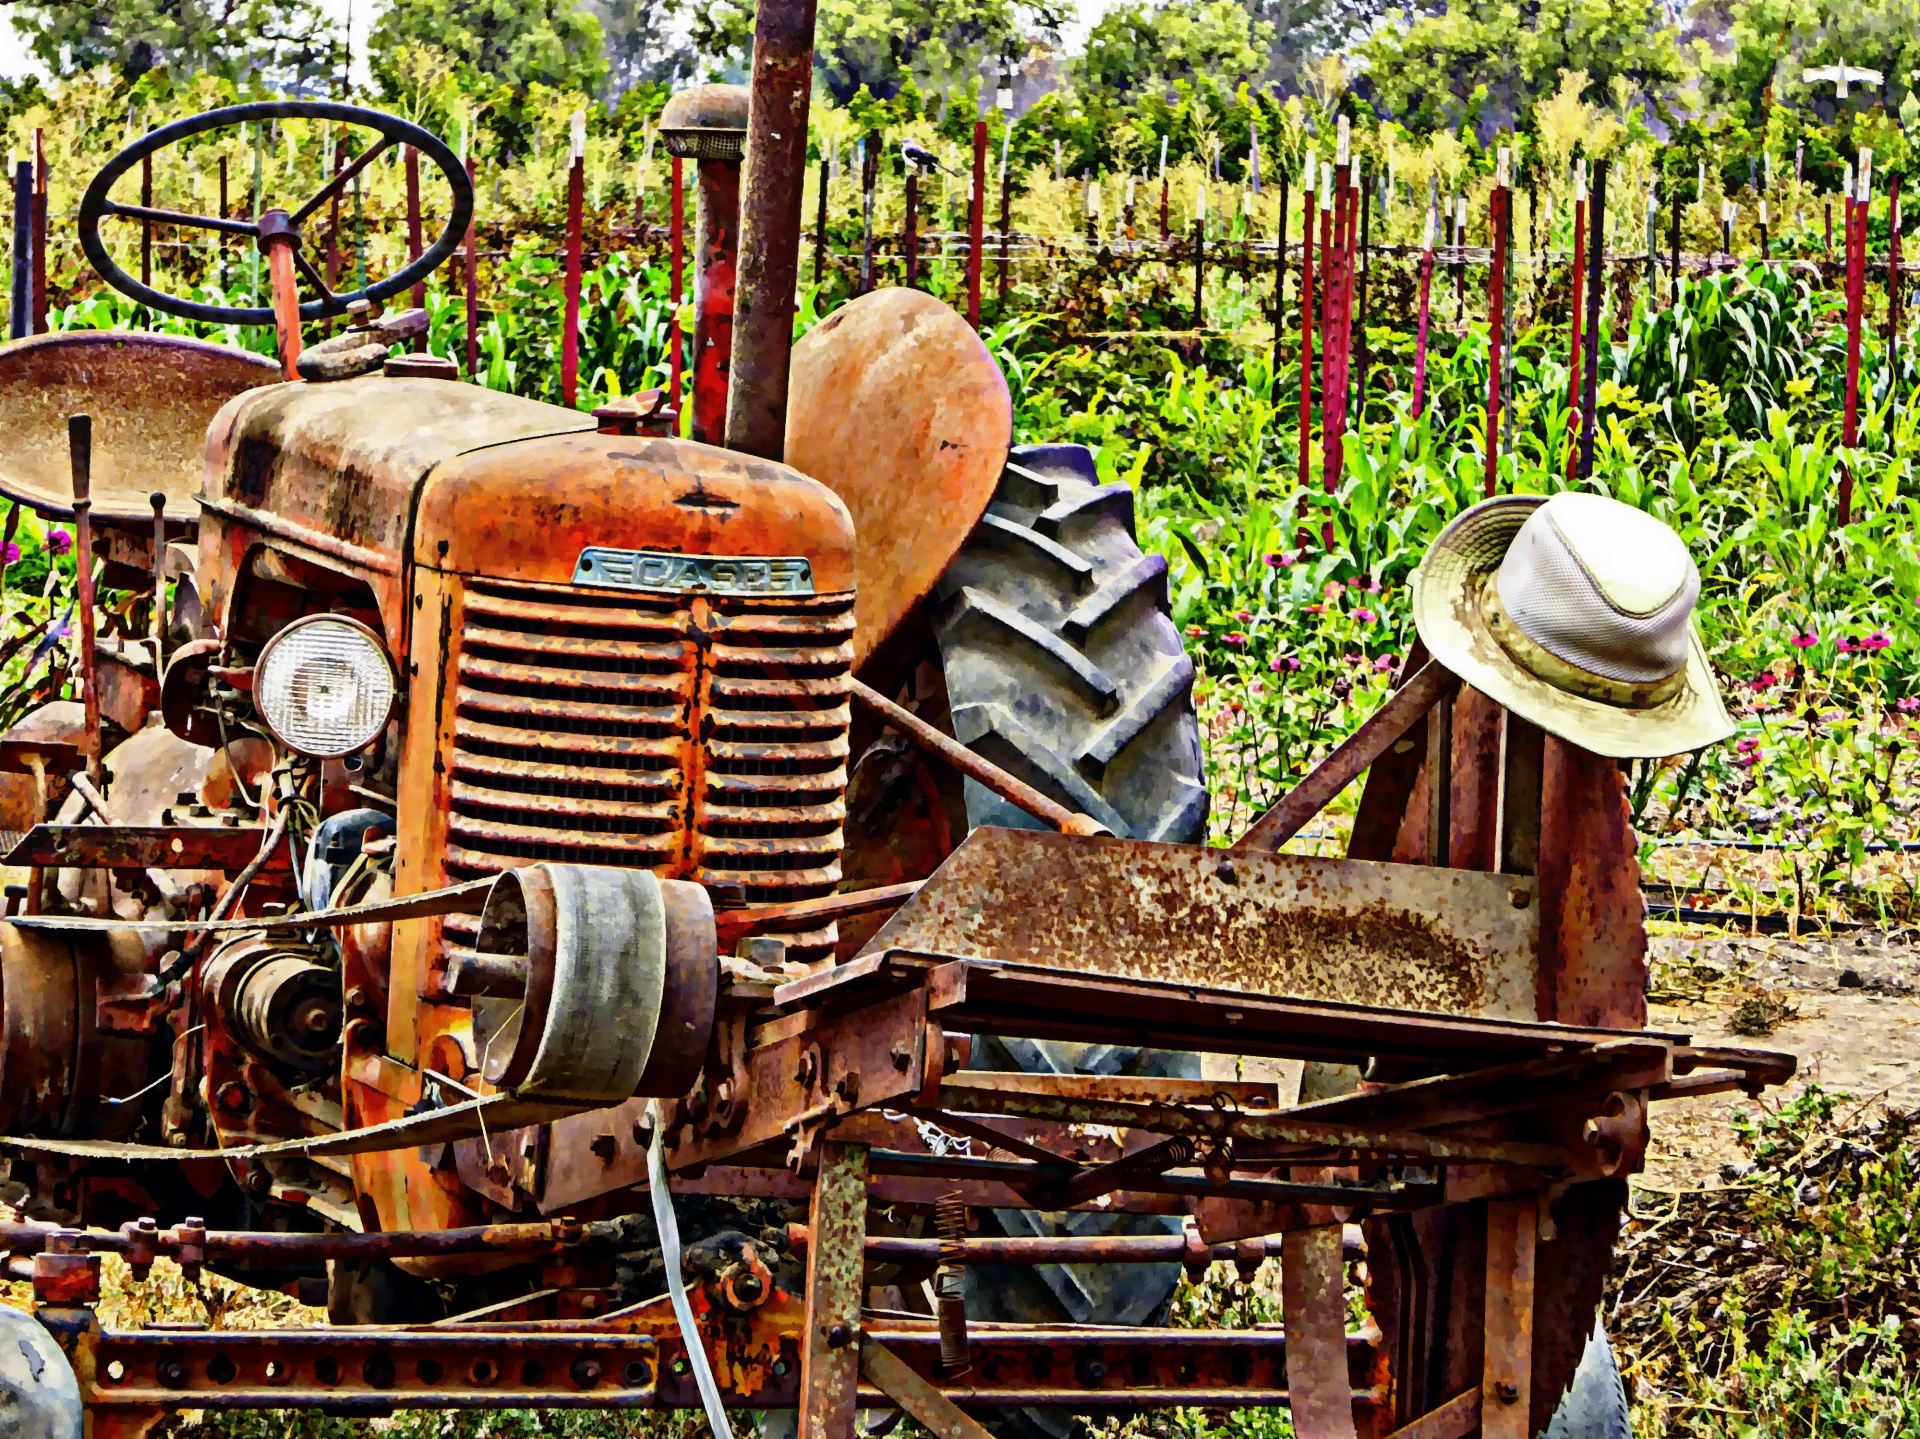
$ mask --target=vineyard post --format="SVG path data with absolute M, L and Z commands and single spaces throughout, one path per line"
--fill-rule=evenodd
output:
M 1289 191 L 1288 178 L 1283 168 L 1279 177 L 1279 193 L 1274 280 L 1272 367 L 1276 382 L 1275 394 L 1277 398 L 1277 378 L 1281 357 L 1281 341 L 1285 311 L 1285 293 Z
M 1758 211 L 1758 223 L 1761 258 L 1764 266 L 1770 262 L 1770 243 L 1769 208 L 1768 201 L 1763 197 L 1759 202 Z
M 1169 183 L 1167 168 L 1168 137 L 1163 135 L 1161 143 L 1159 162 L 1160 196 L 1159 207 L 1159 237 L 1163 247 L 1170 239 L 1169 219 Z
M 1204 173 L 1196 190 L 1196 211 L 1194 225 L 1195 262 L 1193 307 L 1191 328 L 1198 334 L 1204 325 L 1203 295 L 1206 243 L 1206 217 L 1207 183 Z
M 1655 311 L 1657 296 L 1657 265 L 1659 204 L 1658 199 L 1658 177 L 1650 182 L 1645 217 L 1645 241 L 1647 248 L 1645 278 L 1646 310 L 1649 316 Z M 1765 204 L 1763 200 L 1761 208 L 1764 235 Z
M 1495 184 L 1489 196 L 1489 222 L 1491 246 L 1491 263 L 1488 281 L 1489 329 L 1489 386 L 1486 407 L 1486 431 L 1484 447 L 1484 494 L 1491 498 L 1496 490 L 1503 376 L 1507 226 L 1507 211 L 1509 150 L 1503 146 L 1499 150 Z
M 34 132 L 34 154 L 35 176 L 33 192 L 31 223 L 32 292 L 30 333 L 45 333 L 48 328 L 47 254 L 48 226 L 48 169 L 46 161 L 43 130 L 37 126 Z
M 1356 191 L 1361 212 L 1357 276 L 1356 326 L 1358 363 L 1355 390 L 1355 412 L 1358 423 L 1364 423 L 1368 373 L 1368 282 L 1370 267 L 1370 225 L 1374 196 L 1368 185 L 1369 179 L 1377 183 L 1379 176 L 1364 176 Z
M 418 153 L 415 147 L 406 146 L 404 156 L 408 255 L 410 260 L 420 259 L 423 249 Z M 425 308 L 425 279 L 413 287 L 412 302 L 413 308 Z M 414 337 L 411 348 L 417 353 L 425 353 L 427 346 L 427 335 L 423 333 Z M 572 197 L 573 180 L 569 180 L 569 237 L 574 233 Z M 572 403 L 570 390 L 567 404 Z
M 1825 197 L 1823 203 L 1823 243 L 1826 254 L 1830 257 L 1832 246 L 1832 208 L 1831 197 Z
M 340 223 L 341 187 L 336 186 L 330 201 L 330 220 L 324 257 L 326 282 L 329 289 L 336 288 L 340 269 L 340 252 L 338 240 Z M 345 147 L 339 143 L 337 135 L 334 139 L 332 174 L 337 178 L 345 164 Z M 222 215 L 224 215 L 226 202 L 225 163 L 224 157 L 220 162 Z
M 813 259 L 813 277 L 816 287 L 821 283 L 824 263 L 831 170 L 829 159 L 820 160 Z
M 1323 378 L 1322 411 L 1323 468 L 1322 491 L 1330 495 L 1337 492 L 1341 467 L 1347 386 L 1351 280 L 1351 161 L 1349 121 L 1343 114 L 1338 123 L 1332 195 L 1330 263 L 1328 267 L 1329 319 L 1324 348 L 1331 362 Z M 1331 544 L 1331 520 L 1323 528 L 1323 542 Z
M 1681 268 L 1681 233 L 1682 203 L 1680 187 L 1676 182 L 1672 188 L 1670 199 L 1670 223 L 1669 236 L 1670 258 L 1670 306 L 1679 304 Z
M 988 127 L 985 119 L 976 119 L 973 129 L 969 247 L 967 276 L 968 294 L 968 322 L 977 332 L 980 328 L 983 248 L 984 244 L 986 193 L 986 157 L 988 141 Z
M 909 288 L 915 288 L 918 276 L 918 236 L 917 231 L 918 169 L 909 163 L 906 174 L 902 246 L 904 259 L 904 285 Z
M 1846 362 L 1842 446 L 1851 449 L 1857 444 L 1860 358 L 1864 296 L 1865 246 L 1870 192 L 1870 152 L 1862 147 L 1844 207 L 1846 330 Z M 1849 523 L 1853 480 L 1850 465 L 1842 464 L 1836 515 L 1837 525 L 1843 528 Z
M 874 229 L 873 218 L 880 152 L 880 137 L 877 131 L 872 131 L 863 142 L 861 170 L 863 229 L 862 260 L 857 293 L 863 295 L 874 289 Z
M 670 197 L 670 307 L 672 312 L 669 335 L 670 391 L 673 405 L 683 413 L 680 429 L 684 432 L 690 420 L 690 407 L 683 405 L 684 343 L 680 318 L 684 281 L 684 163 L 682 157 L 674 156 L 671 161 Z
M 561 388 L 563 404 L 570 408 L 576 404 L 578 386 L 584 186 L 585 113 L 576 111 L 572 117 L 570 158 L 567 186 Z M 417 157 L 410 146 L 407 153 L 409 182 L 409 246 L 419 243 Z
M 152 233 L 152 221 L 143 217 L 141 223 L 141 278 L 143 285 L 151 285 Z M 141 204 L 144 209 L 152 209 L 152 158 L 150 153 L 141 157 Z M 258 216 L 258 187 L 256 183 L 256 220 Z
M 1892 173 L 1888 182 L 1889 206 L 1889 249 L 1887 269 L 1888 313 L 1887 338 L 1890 368 L 1894 374 L 1898 373 L 1897 350 L 1899 315 L 1902 297 L 1899 273 L 1901 258 L 1901 235 L 1900 190 L 1902 178 L 1898 173 Z
M 31 305 L 31 212 L 32 166 L 28 160 L 16 162 L 13 189 L 13 244 L 10 279 L 10 338 L 17 339 L 27 335 Z
M 1464 190 L 1456 197 L 1455 254 L 1456 325 L 1464 332 L 1466 322 L 1465 299 L 1467 264 L 1466 256 L 1468 201 Z
M 1584 344 L 1583 402 L 1581 408 L 1581 445 L 1579 475 L 1581 479 L 1590 478 L 1593 468 L 1600 330 L 1605 281 L 1604 260 L 1604 212 L 1608 161 L 1603 158 L 1595 161 L 1588 213 L 1587 283 Z
M 466 371 L 470 382 L 478 379 L 477 219 L 475 214 L 470 214 L 464 245 L 463 274 L 465 317 L 465 351 Z M 464 160 L 469 184 L 473 185 L 476 174 L 476 162 L 470 153 Z
M 1300 290 L 1299 403 L 1298 465 L 1300 488 L 1305 489 L 1309 482 L 1309 462 L 1311 429 L 1312 371 L 1314 356 L 1314 210 L 1316 161 L 1309 155 L 1302 181 L 1303 209 L 1302 243 L 1303 249 Z
M 1012 125 L 1010 121 L 1004 132 L 999 177 L 999 244 L 997 290 L 999 309 L 1004 315 L 1010 287 L 1011 187 L 1009 160 L 1010 141 Z
M 1324 434 L 1332 423 L 1333 405 L 1332 374 L 1333 328 L 1333 295 L 1336 279 L 1333 245 L 1333 211 L 1335 191 L 1332 166 L 1322 161 L 1319 222 L 1320 277 L 1316 322 L 1319 344 L 1319 389 L 1324 471 Z
M 1585 160 L 1575 160 L 1573 175 L 1574 208 L 1569 361 L 1569 382 L 1567 400 L 1566 459 L 1564 470 L 1569 485 L 1575 480 L 1579 451 L 1580 416 L 1583 408 L 1582 376 L 1586 234 L 1585 228 L 1588 201 Z
M 1417 423 L 1424 411 L 1426 362 L 1430 314 L 1431 287 L 1437 219 L 1433 201 L 1430 199 L 1425 225 L 1421 258 L 1419 263 L 1418 300 L 1418 318 L 1414 359 L 1412 401 L 1412 417 Z
M 98 681 L 95 593 L 92 559 L 91 496 L 92 422 L 85 413 L 68 416 L 76 587 L 74 603 L 78 621 L 84 726 L 84 753 L 86 773 L 97 784 L 102 776 L 102 744 Z M 30 167 L 23 161 L 19 167 L 22 184 L 30 184 Z

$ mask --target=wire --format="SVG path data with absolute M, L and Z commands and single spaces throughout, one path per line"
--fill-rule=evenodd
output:
M 689 1302 L 682 1275 L 680 1239 L 664 1162 L 665 1127 L 658 1100 L 652 1100 L 647 1107 L 652 1129 L 648 1152 L 649 1191 L 672 1306 L 704 1410 L 715 1439 L 733 1439 L 733 1434 L 723 1406 L 705 1347 Z

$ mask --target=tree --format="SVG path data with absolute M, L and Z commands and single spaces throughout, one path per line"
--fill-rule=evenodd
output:
M 14 8 L 13 25 L 38 60 L 58 76 L 106 65 L 130 81 L 161 67 L 177 78 L 208 70 L 239 82 L 256 79 L 268 87 L 295 92 L 320 86 L 339 68 L 340 46 L 329 20 L 312 0 L 108 0 L 80 6 L 55 0 L 24 0 Z
M 619 97 L 638 84 L 679 84 L 697 72 L 699 57 L 676 22 L 681 7 L 673 0 L 587 0 L 587 9 L 600 24 L 608 70 L 608 94 Z
M 1173 83 L 1205 76 L 1228 86 L 1243 78 L 1257 77 L 1266 67 L 1274 31 L 1269 24 L 1254 21 L 1238 0 L 1128 0 L 1103 15 L 1090 32 L 1084 54 L 1070 63 L 1070 73 L 1077 88 L 1123 99 L 1148 91 L 1165 92 Z
M 1385 15 L 1393 0 L 1247 0 L 1247 7 L 1256 25 L 1269 26 L 1268 58 L 1265 79 L 1286 95 L 1300 94 L 1309 88 L 1306 72 L 1315 61 L 1346 52 L 1361 43 Z M 1429 13 L 1444 7 L 1444 0 L 1421 0 L 1414 8 L 1417 13 Z
M 1741 125 L 1756 133 L 1766 132 L 1775 106 L 1785 106 L 1825 123 L 1882 106 L 1895 109 L 1912 84 L 1911 76 L 1920 65 L 1920 0 L 1716 0 L 1696 6 L 1689 16 L 1686 35 L 1692 42 L 1709 104 L 1732 113 Z M 1806 69 L 1841 64 L 1880 70 L 1886 79 L 1880 88 L 1855 85 L 1847 101 L 1838 100 L 1831 82 L 1810 86 L 1803 78 Z
M 1589 76 L 1586 98 L 1609 103 L 1663 103 L 1683 77 L 1677 30 L 1668 20 L 1664 0 L 1503 0 L 1489 5 L 1450 5 L 1443 14 L 1413 17 L 1399 12 L 1377 27 L 1356 52 L 1366 67 L 1365 85 L 1377 107 L 1416 133 L 1520 118 L 1539 101 L 1557 92 L 1562 73 L 1584 69 Z
M 924 91 L 947 96 L 985 69 L 992 70 L 1004 59 L 1022 60 L 1039 42 L 1057 42 L 1059 28 L 1067 11 L 1053 0 L 820 0 L 816 24 L 815 71 L 817 80 L 838 103 L 845 103 L 864 86 L 876 98 L 890 100 L 910 78 Z M 743 73 L 751 50 L 753 6 L 746 0 L 710 0 L 692 15 L 693 44 L 717 72 Z
M 608 73 L 600 21 L 569 0 L 390 0 L 368 37 L 369 67 L 387 95 L 398 94 L 407 84 L 400 59 L 409 47 L 423 47 L 455 57 L 463 86 L 477 92 L 502 88 L 521 98 L 536 84 L 556 90 L 597 94 Z

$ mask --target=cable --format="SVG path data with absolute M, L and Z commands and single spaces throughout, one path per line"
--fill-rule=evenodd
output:
M 725 1413 L 703 1341 L 682 1278 L 680 1240 L 664 1162 L 665 1127 L 657 1099 L 647 1107 L 652 1129 L 648 1152 L 649 1191 L 672 1306 L 704 1410 L 715 1439 L 734 1439 Z

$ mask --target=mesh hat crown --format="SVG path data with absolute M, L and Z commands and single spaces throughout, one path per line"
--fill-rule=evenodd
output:
M 1509 710 L 1578 746 L 1612 757 L 1658 757 L 1685 752 L 1726 738 L 1733 730 L 1691 620 L 1702 580 L 1680 537 L 1656 519 L 1606 496 L 1568 492 L 1552 496 L 1502 496 L 1464 510 L 1434 541 L 1412 581 L 1415 626 L 1434 659 Z

